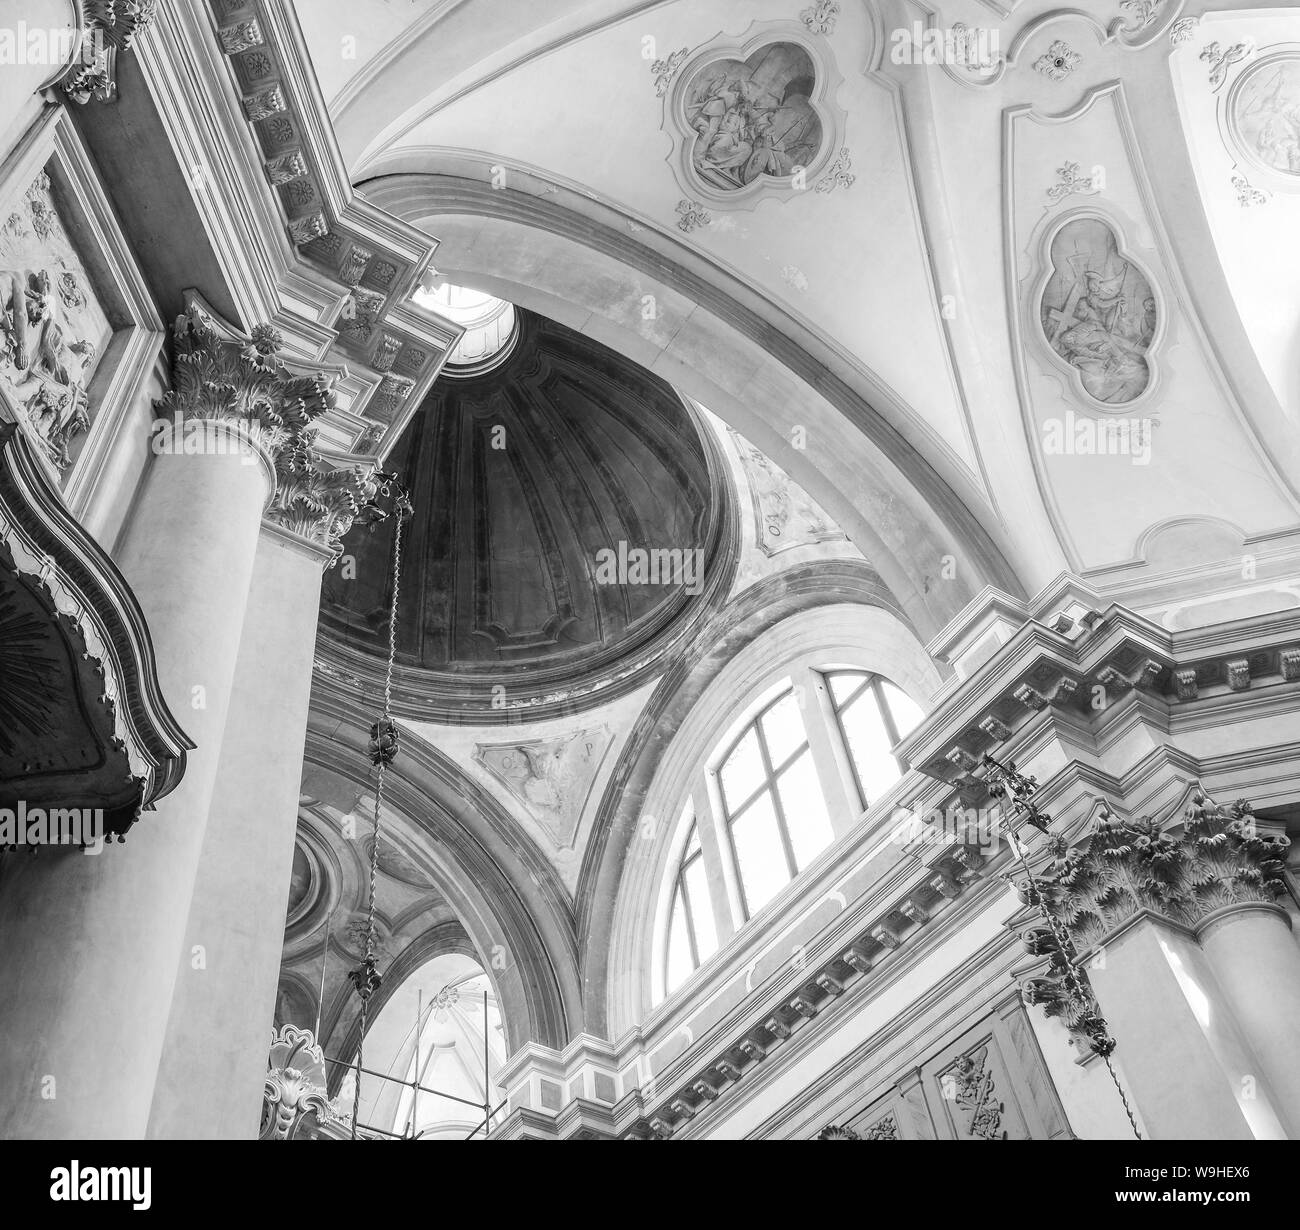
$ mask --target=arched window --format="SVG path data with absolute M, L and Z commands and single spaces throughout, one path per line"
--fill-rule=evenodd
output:
M 707 754 L 699 757 L 690 780 L 690 796 L 675 831 L 681 854 L 662 900 L 659 997 L 673 992 L 755 915 L 900 781 L 905 767 L 891 750 L 923 717 L 922 709 L 891 681 L 872 671 L 806 662 L 792 675 L 750 700 L 753 705 Z
M 868 807 L 900 778 L 905 767 L 890 750 L 921 721 L 923 714 L 919 707 L 896 686 L 878 675 L 860 671 L 834 671 L 825 674 L 832 697 L 838 732 L 847 751 L 862 807 Z
M 743 914 L 747 920 L 832 841 L 833 832 L 795 692 L 791 686 L 767 706 L 742 730 L 723 760 L 717 774 L 727 831 L 739 874 Z

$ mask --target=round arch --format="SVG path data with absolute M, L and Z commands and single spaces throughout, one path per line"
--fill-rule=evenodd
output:
M 660 882 L 659 870 L 673 837 L 670 825 L 657 838 L 655 858 L 629 856 L 644 814 L 668 816 L 671 810 L 668 766 L 684 742 L 679 735 L 706 694 L 748 647 L 796 615 L 838 607 L 839 620 L 809 625 L 811 633 L 822 627 L 828 650 L 834 645 L 829 628 L 847 645 L 862 644 L 871 626 L 891 627 L 891 636 L 907 646 L 910 673 L 899 684 L 923 697 L 939 685 L 940 675 L 924 652 L 920 638 L 878 574 L 866 564 L 848 559 L 805 564 L 751 586 L 716 615 L 707 630 L 665 675 L 640 714 L 604 792 L 584 859 L 577 892 L 579 933 L 592 938 L 583 956 L 582 975 L 587 1032 L 613 1038 L 645 1017 L 651 1006 L 649 971 L 652 936 L 646 932 Z M 855 633 L 852 626 L 855 617 L 863 626 Z M 706 731 L 702 743 L 713 744 Z
M 405 824 L 422 836 L 431 881 L 458 919 L 465 952 L 479 961 L 497 989 L 511 1052 L 530 1040 L 559 1049 L 584 1027 L 572 906 L 558 876 L 500 804 L 415 733 L 404 728 L 402 754 L 389 772 L 386 794 L 389 809 L 386 824 Z M 322 686 L 313 701 L 305 760 L 348 778 L 360 792 L 369 788 L 365 731 L 342 696 L 329 696 Z M 382 1007 L 383 997 L 434 951 L 426 946 L 449 938 L 435 927 L 396 957 L 375 1002 Z M 351 999 L 334 1006 L 325 1036 L 338 1035 Z M 351 1019 L 343 1036 L 344 1054 L 355 1048 L 357 1022 Z

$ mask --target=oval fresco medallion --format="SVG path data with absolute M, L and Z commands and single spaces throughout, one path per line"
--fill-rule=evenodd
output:
M 1072 369 L 1083 390 L 1097 402 L 1114 407 L 1128 404 L 1145 393 L 1153 378 L 1149 354 L 1158 329 L 1159 305 L 1147 274 L 1124 251 L 1117 230 L 1101 217 L 1091 215 L 1072 218 L 1055 232 L 1048 251 L 1049 276 L 1038 307 L 1044 338 L 1059 361 Z

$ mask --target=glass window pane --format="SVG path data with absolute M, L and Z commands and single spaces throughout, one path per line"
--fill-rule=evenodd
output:
M 694 966 L 690 950 L 684 905 L 679 891 L 675 893 L 669 933 L 667 972 L 667 988 L 670 992 L 678 986 L 692 973 Z
M 801 870 L 832 842 L 833 831 L 810 751 L 805 751 L 778 779 L 778 790 L 797 865 Z
M 866 795 L 865 803 L 871 804 L 900 777 L 898 766 L 890 752 L 890 740 L 881 719 L 873 692 L 868 690 L 841 714 L 841 722 L 847 744 L 862 788 Z
M 770 794 L 765 791 L 732 825 L 732 834 L 747 907 L 751 915 L 773 898 L 789 879 L 789 871 Z
M 683 861 L 687 861 L 700 852 L 701 849 L 698 832 L 698 826 L 693 825 L 690 834 L 683 857 Z
M 869 674 L 854 672 L 838 672 L 827 677 L 831 692 L 837 708 L 843 708 L 864 685 L 870 678 Z
M 719 775 L 727 808 L 730 814 L 734 814 L 764 781 L 764 773 L 756 731 L 751 727 L 735 748 L 724 764 Z
M 686 871 L 684 877 L 694 929 L 698 959 L 702 962 L 717 950 L 718 944 L 707 880 L 707 875 L 703 860 L 696 860 Z
M 923 710 L 895 685 L 882 679 L 882 686 L 889 709 L 900 738 L 911 732 L 920 722 L 924 716 Z
M 779 767 L 801 746 L 807 741 L 800 710 L 794 694 L 790 692 L 765 713 L 761 721 L 773 768 Z

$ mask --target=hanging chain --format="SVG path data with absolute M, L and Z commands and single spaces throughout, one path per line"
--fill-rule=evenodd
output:
M 368 753 L 377 773 L 369 867 L 369 887 L 364 958 L 360 966 L 348 974 L 361 1000 L 360 1023 L 352 1121 L 352 1138 L 356 1139 L 359 1109 L 364 1040 L 366 1035 L 368 1002 L 383 980 L 377 970 L 375 917 L 382 814 L 386 770 L 397 756 L 400 736 L 392 717 L 392 685 L 395 668 L 398 614 L 402 571 L 402 545 L 404 522 L 413 510 L 409 497 L 392 476 L 383 476 L 385 480 L 380 490 L 386 495 L 393 492 L 396 512 L 393 558 L 393 585 L 389 616 L 388 647 L 382 716 L 371 726 Z M 376 519 L 382 519 L 387 515 L 380 513 Z
M 1095 998 L 1084 984 L 1075 962 L 1073 942 L 1048 906 L 1043 892 L 1026 859 L 1024 847 L 1017 837 L 1010 819 L 1003 808 L 1000 819 L 1012 851 L 1026 879 L 1032 901 L 1050 930 L 1063 962 L 1065 979 L 1079 1012 L 1081 1030 L 1089 1039 L 1091 1048 L 1105 1063 L 1135 1137 L 1143 1139 L 1133 1111 L 1110 1058 L 1118 1046 L 1099 1007 L 1094 1010 Z M 1050 833 L 1051 816 L 1039 810 L 1031 799 L 1038 789 L 1037 778 L 1019 773 L 1013 760 L 1004 765 L 986 753 L 982 761 L 988 770 L 987 782 L 990 794 L 1002 798 L 1018 818 L 1045 833 Z

